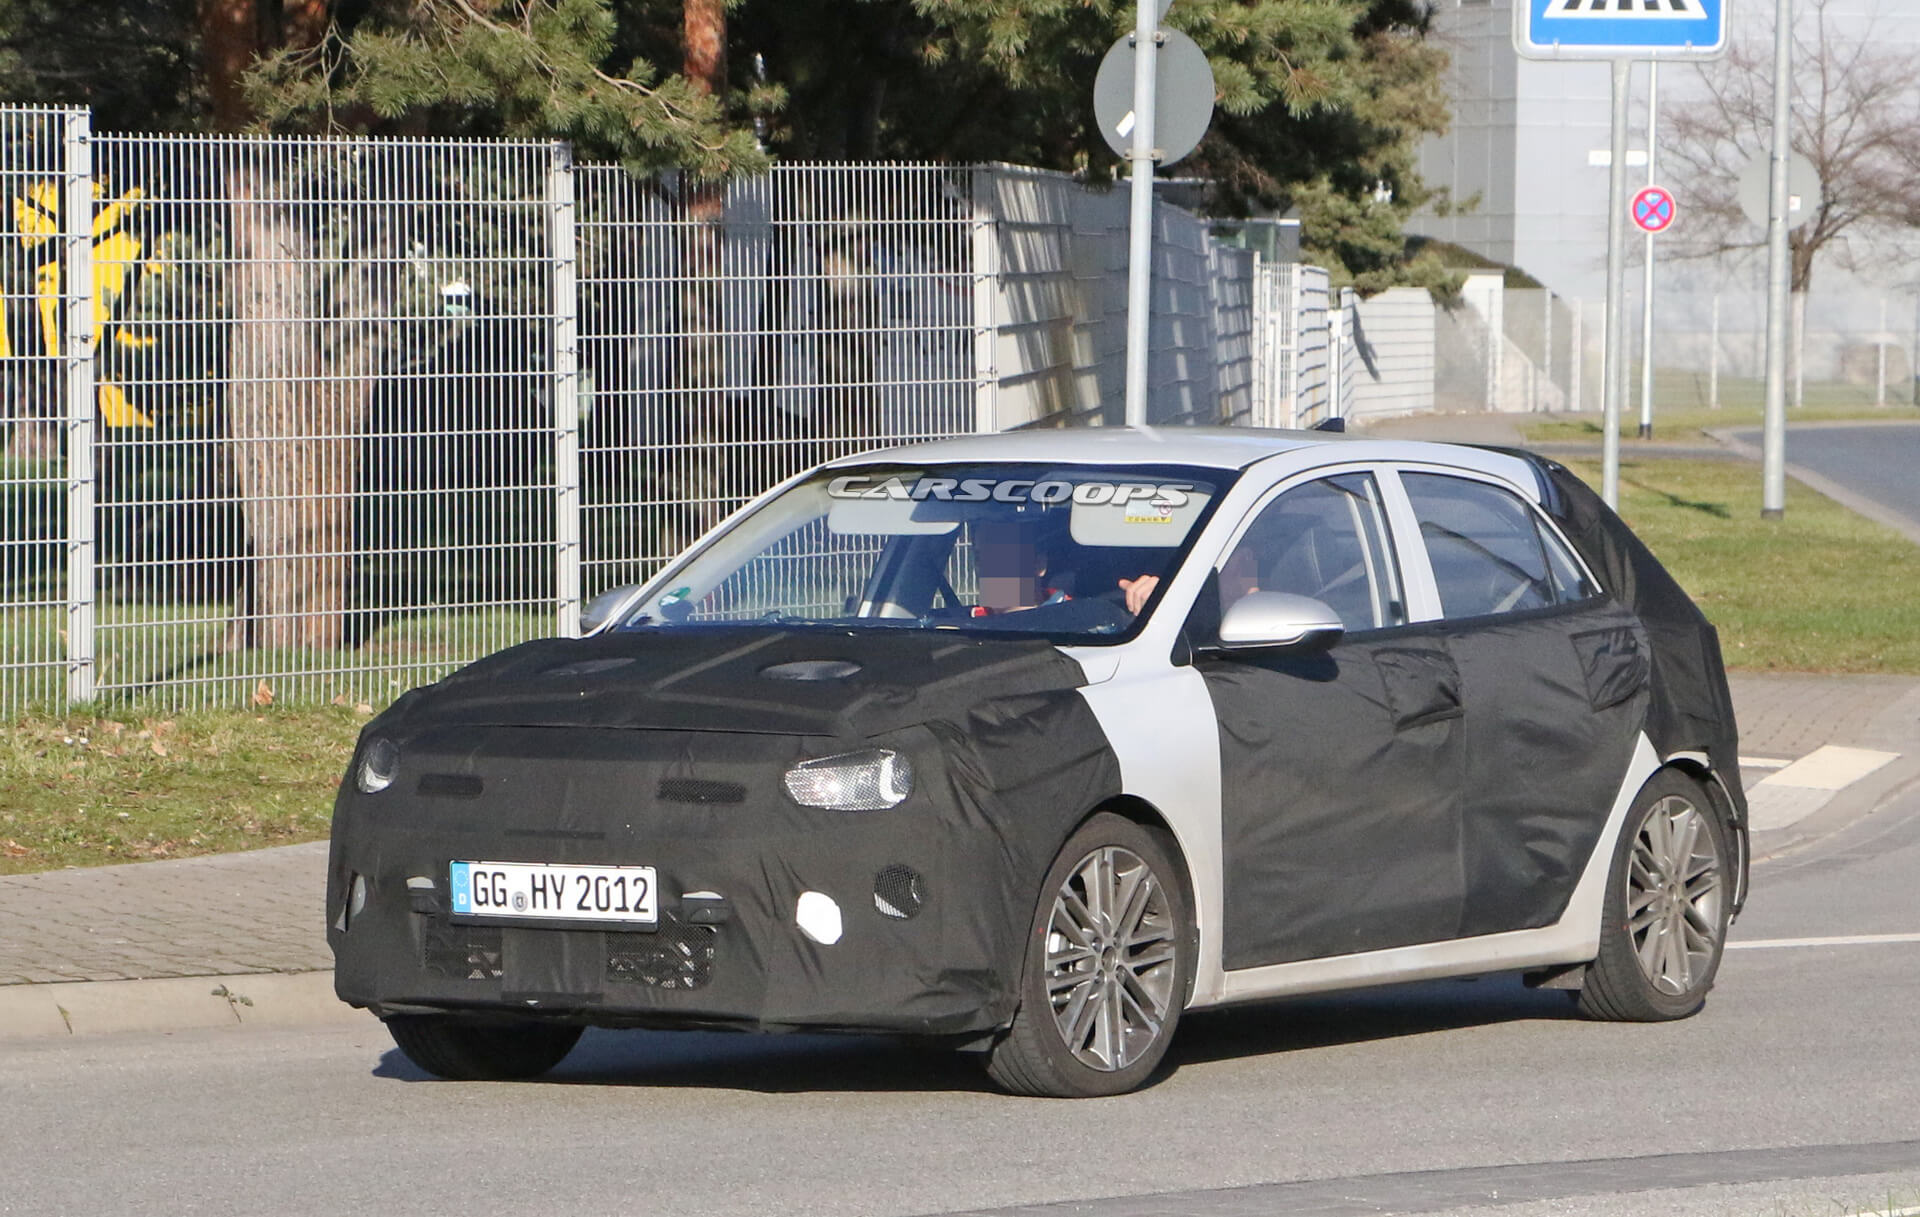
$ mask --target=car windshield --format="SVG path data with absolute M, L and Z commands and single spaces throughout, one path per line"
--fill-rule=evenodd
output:
M 736 522 L 655 587 L 624 619 L 621 629 L 762 625 L 934 629 L 1040 635 L 1062 641 L 1113 642 L 1129 637 L 1152 610 L 1231 477 L 1219 471 L 1172 466 L 1109 468 L 1026 464 L 907 467 L 881 466 L 827 470 L 788 490 Z

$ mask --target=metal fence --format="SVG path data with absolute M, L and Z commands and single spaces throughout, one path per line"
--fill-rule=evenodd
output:
M 576 631 L 584 600 L 646 576 L 698 534 L 787 474 L 859 449 L 993 428 L 1117 417 L 1124 318 L 1123 200 L 1056 175 L 1006 166 L 794 165 L 720 188 L 572 163 L 567 145 L 541 142 L 204 137 L 91 133 L 86 110 L 0 107 L 0 386 L 0 715 L 100 698 L 196 705 L 296 700 L 375 703 L 521 638 Z M 1263 268 L 1248 251 L 1219 249 L 1196 216 L 1163 206 L 1155 285 L 1162 421 L 1313 421 L 1330 404 L 1325 271 Z M 1284 409 L 1274 388 L 1278 358 L 1289 371 Z
M 74 430 L 66 459 L 96 471 L 92 587 L 96 616 L 93 654 L 75 654 L 69 672 L 69 698 L 137 696 L 161 688 L 185 703 L 272 697 L 381 701 L 463 659 L 552 629 L 579 608 L 578 572 L 555 507 L 573 414 L 556 406 L 571 374 L 555 236 L 568 217 L 564 151 L 549 144 L 100 135 L 93 138 L 96 425 Z
M 528 637 L 576 631 L 584 598 L 647 574 L 699 532 L 784 475 L 845 451 L 972 430 L 977 413 L 974 230 L 969 171 L 917 166 L 796 166 L 716 191 L 572 163 L 563 143 L 94 135 L 84 110 L 0 108 L 0 176 L 12 222 L 1 230 L 0 431 L 0 710 L 152 695 L 174 705 L 295 699 L 377 703 L 475 657 Z
M 616 167 L 586 167 L 577 175 L 580 188 L 581 465 L 585 583 L 590 593 L 640 579 L 754 494 L 820 461 L 875 445 L 935 438 L 973 430 L 975 410 L 971 172 L 932 166 L 789 166 L 721 188 L 638 180 Z

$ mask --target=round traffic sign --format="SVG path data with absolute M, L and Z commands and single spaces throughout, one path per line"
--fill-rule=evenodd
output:
M 1215 81 L 1206 55 L 1191 38 L 1177 30 L 1164 30 L 1156 61 L 1154 145 L 1160 150 L 1158 165 L 1172 165 L 1192 152 L 1208 129 L 1214 108 Z M 1130 153 L 1135 116 L 1133 101 L 1134 48 L 1130 37 L 1122 37 L 1108 52 L 1095 75 L 1094 100 L 1096 116 L 1103 137 L 1116 154 L 1125 159 Z
M 1634 224 L 1643 231 L 1649 233 L 1659 233 L 1665 231 L 1672 223 L 1675 217 L 1675 202 L 1670 192 L 1659 186 L 1648 186 L 1639 191 L 1632 200 L 1631 213 Z
M 1810 158 L 1798 152 L 1792 152 L 1788 162 L 1789 199 L 1787 221 L 1789 229 L 1795 228 L 1814 215 L 1823 204 L 1822 184 L 1816 167 Z M 1769 220 L 1771 180 L 1771 158 L 1763 153 L 1752 158 L 1743 169 L 1738 181 L 1737 199 L 1745 216 L 1761 228 L 1767 227 Z

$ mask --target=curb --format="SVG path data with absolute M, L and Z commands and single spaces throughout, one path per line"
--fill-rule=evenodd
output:
M 370 1016 L 341 1002 L 334 993 L 332 970 L 301 973 L 273 973 L 136 980 L 20 984 L 0 987 L 0 1040 L 36 1038 L 72 1038 L 131 1032 L 167 1032 L 200 1029 L 278 1029 L 364 1023 Z
M 1920 523 L 1858 494 L 1811 470 L 1789 463 L 1783 469 L 1787 475 L 1807 487 L 1862 516 L 1895 530 L 1914 543 L 1920 545 Z M 1764 458 L 1762 450 L 1738 438 L 1729 429 L 1716 429 L 1705 432 L 1731 452 L 1750 461 L 1759 462 Z M 1854 425 L 1911 426 L 1916 424 L 1903 420 L 1869 420 L 1863 424 Z M 1818 424 L 1797 424 L 1803 426 L 1813 426 Z

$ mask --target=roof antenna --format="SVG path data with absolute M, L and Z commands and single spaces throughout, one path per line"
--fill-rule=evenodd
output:
M 1346 429 L 1346 418 L 1337 416 L 1325 419 L 1313 426 L 1311 430 L 1320 432 L 1345 433 Z

